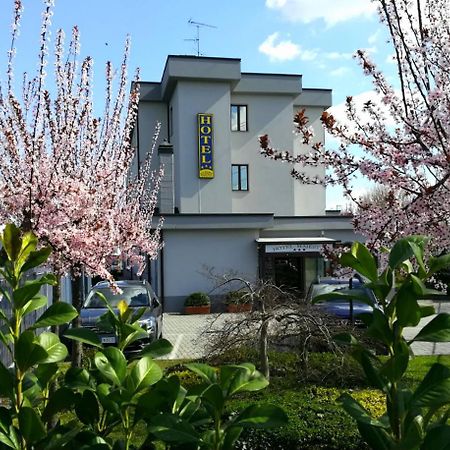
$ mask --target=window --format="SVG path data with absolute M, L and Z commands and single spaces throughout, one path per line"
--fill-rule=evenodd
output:
M 248 131 L 247 118 L 247 105 L 231 105 L 231 131 Z
M 248 191 L 248 165 L 232 165 L 231 173 L 232 191 Z

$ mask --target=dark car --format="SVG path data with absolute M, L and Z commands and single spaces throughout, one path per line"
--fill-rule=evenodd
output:
M 316 282 L 311 284 L 307 296 L 307 301 L 311 303 L 319 296 L 328 294 L 325 299 L 317 301 L 316 305 L 325 312 L 340 318 L 361 323 L 358 316 L 364 313 L 372 313 L 374 308 L 378 307 L 376 298 L 372 290 L 364 286 L 363 282 L 358 278 L 347 279 L 329 278 L 321 278 Z M 337 293 L 336 297 L 332 296 Z
M 137 350 L 142 347 L 151 342 L 162 337 L 163 323 L 162 307 L 160 302 L 149 283 L 145 281 L 129 280 L 115 282 L 122 292 L 121 294 L 113 292 L 108 282 L 101 282 L 96 284 L 90 292 L 80 312 L 81 326 L 92 329 L 98 334 L 102 343 L 112 345 L 116 344 L 116 335 L 106 332 L 99 327 L 98 321 L 101 316 L 107 312 L 103 299 L 97 293 L 103 294 L 113 310 L 117 311 L 117 305 L 123 299 L 131 309 L 136 309 L 147 308 L 139 320 L 139 325 L 147 332 L 146 336 L 133 343 L 131 350 Z

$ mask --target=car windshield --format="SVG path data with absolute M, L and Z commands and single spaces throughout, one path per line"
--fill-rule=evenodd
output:
M 321 285 L 317 284 L 312 286 L 312 289 L 310 299 L 313 300 L 317 296 L 334 292 L 338 292 L 342 294 L 352 294 L 352 296 L 358 296 L 364 298 L 368 298 L 373 304 L 374 300 L 373 295 L 370 289 L 360 286 L 349 289 L 348 285 L 337 284 L 329 285 Z M 330 298 L 325 301 L 327 302 L 341 302 L 346 301 L 345 298 L 339 297 L 334 298 Z
M 125 286 L 120 288 L 124 291 L 120 294 L 114 293 L 109 287 L 103 288 L 94 288 L 87 297 L 85 304 L 85 308 L 104 308 L 105 304 L 102 298 L 97 293 L 99 292 L 104 295 L 111 307 L 116 307 L 121 300 L 125 301 L 130 307 L 136 307 L 149 306 L 149 297 L 145 288 L 140 286 L 132 287 Z

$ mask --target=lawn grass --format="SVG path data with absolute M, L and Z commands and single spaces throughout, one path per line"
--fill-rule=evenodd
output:
M 285 410 L 289 418 L 289 424 L 282 428 L 263 431 L 258 430 L 244 431 L 236 448 L 256 450 L 294 450 L 298 449 L 313 450 L 325 449 L 332 450 L 366 450 L 367 446 L 362 442 L 355 423 L 342 409 L 338 401 L 339 396 L 346 391 L 353 396 L 370 412 L 375 416 L 381 416 L 385 410 L 385 398 L 381 392 L 369 387 L 362 372 L 357 363 L 347 356 L 338 356 L 326 353 L 310 353 L 307 363 L 294 353 L 275 353 L 270 355 L 272 376 L 268 388 L 258 392 L 239 395 L 228 404 L 227 413 L 234 414 L 255 402 L 276 404 Z M 438 362 L 450 367 L 450 356 L 416 356 L 411 360 L 403 381 L 405 387 L 413 388 L 419 384 L 433 363 Z M 197 382 L 196 376 L 187 370 L 184 365 L 192 360 L 171 360 L 157 359 L 157 363 L 167 373 L 173 373 L 179 376 L 183 385 L 188 387 Z M 215 365 L 230 363 L 237 363 L 252 360 L 257 365 L 256 358 L 247 352 L 239 355 L 233 352 L 233 357 L 214 361 Z M 140 444 L 146 433 L 145 425 L 142 423 L 137 426 L 134 438 L 134 444 Z M 119 440 L 123 435 L 119 426 L 110 437 Z M 165 449 L 162 444 L 156 448 Z

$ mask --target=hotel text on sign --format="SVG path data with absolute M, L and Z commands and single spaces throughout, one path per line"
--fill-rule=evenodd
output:
M 268 253 L 320 253 L 323 248 L 323 244 L 280 244 L 278 245 L 266 245 L 265 252 Z
M 198 130 L 199 152 L 199 178 L 204 178 L 209 179 L 214 178 L 213 157 L 213 115 L 206 113 L 197 113 L 198 121 Z

